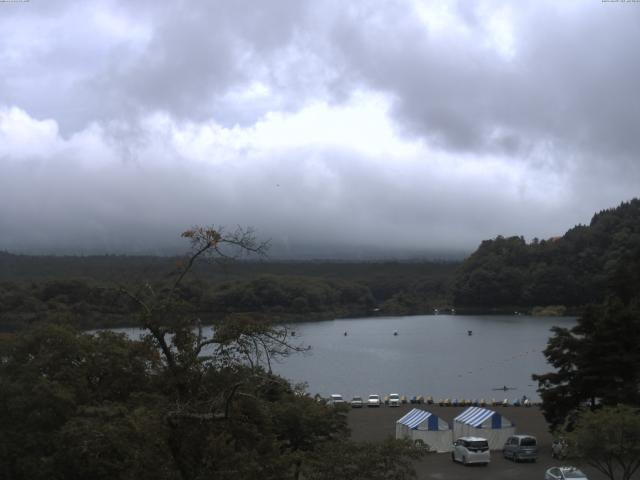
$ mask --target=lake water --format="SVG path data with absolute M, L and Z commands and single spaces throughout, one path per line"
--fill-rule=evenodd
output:
M 294 382 L 308 382 L 308 392 L 327 396 L 332 393 L 341 393 L 346 399 L 356 395 L 367 396 L 373 392 L 383 395 L 394 392 L 409 396 L 418 395 L 430 395 L 435 398 L 498 399 L 527 397 L 537 400 L 536 385 L 531 379 L 532 373 L 545 373 L 551 369 L 542 353 L 554 325 L 569 327 L 575 324 L 575 318 L 508 316 L 426 315 L 428 316 L 380 317 L 314 322 L 290 325 L 295 332 L 293 343 L 311 347 L 310 352 L 291 356 L 273 365 L 274 371 Z M 507 392 L 492 390 L 504 386 L 515 389 Z M 121 329 L 134 337 L 139 330 Z
M 347 398 L 355 395 L 366 396 L 372 393 L 386 394 L 396 392 L 406 395 L 431 395 L 435 398 L 521 398 L 523 394 L 532 399 L 538 399 L 537 386 L 531 379 L 532 373 L 543 373 L 551 370 L 542 352 L 550 335 L 550 328 L 555 325 L 569 327 L 575 324 L 575 319 L 558 317 L 430 315 L 385 318 L 347 319 L 291 325 L 298 343 L 311 346 L 311 353 L 304 355 L 295 355 L 273 367 L 279 374 L 295 382 L 308 381 L 308 392 L 325 396 L 339 392 Z M 506 392 L 492 389 L 505 386 L 517 389 Z

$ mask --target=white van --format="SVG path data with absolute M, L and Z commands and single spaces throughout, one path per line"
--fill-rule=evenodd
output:
M 490 452 L 488 442 L 485 438 L 477 437 L 460 437 L 453 443 L 452 460 L 455 462 L 460 462 L 466 465 L 476 463 L 487 465 L 490 461 Z
M 391 407 L 399 407 L 401 403 L 401 398 L 399 394 L 395 393 L 391 393 L 388 398 L 388 405 Z

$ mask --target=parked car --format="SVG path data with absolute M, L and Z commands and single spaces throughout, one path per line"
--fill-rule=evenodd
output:
M 460 462 L 466 465 L 476 463 L 487 465 L 490 461 L 490 452 L 488 442 L 485 438 L 479 437 L 460 437 L 453 443 L 452 460 L 455 462 Z
M 537 441 L 535 437 L 528 435 L 515 435 L 508 438 L 503 448 L 503 455 L 505 459 L 509 458 L 516 462 L 527 460 L 535 462 L 537 458 L 538 452 Z
M 335 405 L 344 404 L 346 403 L 341 394 L 331 394 L 328 403 L 331 405 Z
M 362 408 L 364 403 L 362 398 L 358 396 L 354 396 L 351 401 L 351 407 L 354 408 Z
M 380 407 L 381 405 L 381 400 L 379 395 L 375 394 L 371 394 L 368 398 L 367 405 L 369 407 Z
M 545 480 L 588 480 L 587 476 L 580 470 L 574 467 L 568 466 L 562 466 L 558 467 L 553 467 L 549 469 L 545 472 Z
M 401 398 L 399 394 L 395 393 L 391 393 L 388 398 L 388 405 L 391 407 L 399 407 L 401 403 Z

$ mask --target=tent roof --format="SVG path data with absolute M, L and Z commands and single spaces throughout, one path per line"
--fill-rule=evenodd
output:
M 469 407 L 460 414 L 453 420 L 455 421 L 470 425 L 474 427 L 477 427 L 483 424 L 483 422 L 498 412 L 487 409 L 479 407 Z
M 419 409 L 414 408 L 396 422 L 397 423 L 405 425 L 412 429 L 416 427 L 434 414 L 430 412 Z

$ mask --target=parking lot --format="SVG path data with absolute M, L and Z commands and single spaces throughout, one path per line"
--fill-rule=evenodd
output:
M 516 434 L 525 433 L 538 437 L 539 457 L 536 463 L 517 463 L 503 459 L 500 451 L 491 451 L 491 463 L 487 466 L 465 466 L 452 462 L 450 454 L 430 454 L 416 463 L 417 479 L 428 479 L 464 480 L 469 479 L 492 479 L 539 480 L 544 479 L 544 473 L 549 467 L 568 464 L 551 458 L 551 447 L 552 437 L 549 433 L 543 416 L 538 407 L 488 407 L 497 411 L 516 424 Z M 453 418 L 463 411 L 465 407 L 442 407 L 435 405 L 403 405 L 397 408 L 386 407 L 354 409 L 349 413 L 349 425 L 352 431 L 352 439 L 359 441 L 378 441 L 390 436 L 395 436 L 395 422 L 412 408 L 421 408 L 432 412 L 452 424 Z M 604 476 L 588 466 L 578 465 L 592 480 L 606 480 Z

